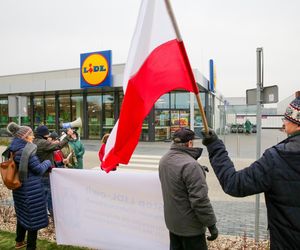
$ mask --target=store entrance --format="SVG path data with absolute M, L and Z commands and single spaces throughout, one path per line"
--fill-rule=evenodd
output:
M 189 127 L 190 125 L 190 117 L 189 110 L 172 110 L 171 113 L 171 126 L 170 130 L 171 134 L 171 139 L 174 132 L 181 127 Z
M 179 128 L 182 127 L 189 127 L 190 125 L 190 115 L 189 110 L 183 109 L 181 110 L 155 110 L 155 141 L 160 141 L 173 139 L 172 138 L 173 133 Z

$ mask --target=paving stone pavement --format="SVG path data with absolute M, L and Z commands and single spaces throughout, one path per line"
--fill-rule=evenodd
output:
M 209 196 L 213 205 L 218 221 L 217 225 L 221 234 L 226 235 L 254 237 L 255 233 L 255 196 L 240 198 L 231 197 L 223 192 L 212 170 L 207 175 L 207 181 L 209 188 Z M 167 152 L 172 142 L 139 142 L 139 143 L 128 165 L 121 165 L 118 170 L 121 171 L 157 171 L 158 167 L 158 162 L 162 155 Z M 218 136 L 224 141 L 230 156 L 235 164 L 236 169 L 241 169 L 250 165 L 256 158 L 256 134 L 247 135 L 243 134 L 230 134 Z M 286 138 L 285 134 L 278 130 L 262 130 L 261 148 L 261 152 L 273 145 Z M 267 222 L 267 214 L 263 194 L 260 194 L 260 201 L 259 226 L 259 235 L 260 239 L 268 239 Z M 95 152 L 98 151 L 100 145 L 100 141 L 84 141 L 89 156 L 84 158 L 87 160 L 93 158 L 97 158 Z M 206 149 L 204 147 L 203 155 L 199 160 L 200 163 L 211 168 L 207 155 Z M 97 160 L 87 164 L 99 168 L 99 161 Z M 194 142 L 196 147 L 203 147 L 200 139 Z

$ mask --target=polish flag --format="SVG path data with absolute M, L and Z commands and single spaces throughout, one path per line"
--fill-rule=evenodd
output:
M 198 88 L 182 41 L 170 6 L 168 0 L 143 0 L 141 4 L 139 15 L 128 58 L 124 73 L 123 88 L 124 96 L 119 119 L 111 132 L 106 145 L 104 159 L 101 166 L 107 173 L 114 168 L 120 163 L 127 165 L 138 143 L 142 127 L 143 121 L 159 97 L 166 93 L 176 89 L 183 89 L 198 94 Z

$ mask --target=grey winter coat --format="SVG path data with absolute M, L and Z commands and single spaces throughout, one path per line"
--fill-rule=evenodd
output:
M 18 222 L 27 230 L 37 230 L 46 227 L 48 224 L 48 219 L 46 207 L 46 200 L 43 186 L 42 181 L 42 175 L 48 170 L 51 165 L 50 161 L 48 160 L 41 163 L 37 156 L 34 154 L 29 156 L 28 165 L 27 178 L 22 181 L 22 185 L 20 188 L 13 190 L 13 195 L 15 210 L 17 217 Z M 23 140 L 18 138 L 14 138 L 8 150 L 16 153 L 14 159 L 18 167 L 19 166 L 22 153 L 27 142 Z
M 268 223 L 270 234 L 271 249 L 299 249 L 300 245 L 300 134 L 297 134 L 266 150 L 261 158 L 254 162 L 250 166 L 239 171 L 236 171 L 232 162 L 228 156 L 228 154 L 222 141 L 218 140 L 209 144 L 207 148 L 209 153 L 211 164 L 222 187 L 225 192 L 233 196 L 240 197 L 257 194 L 264 191 L 268 215 Z
M 164 205 L 164 213 L 166 225 L 169 231 L 177 235 L 184 236 L 194 236 L 204 234 L 207 227 L 214 225 L 216 222 L 216 218 L 212 206 L 208 197 L 208 189 L 206 181 L 205 169 L 197 161 L 203 150 L 199 148 L 190 148 L 189 147 L 173 144 L 170 149 L 161 159 L 159 165 L 159 176 L 161 183 Z

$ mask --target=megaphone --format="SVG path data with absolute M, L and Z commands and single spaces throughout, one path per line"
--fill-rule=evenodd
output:
M 61 123 L 61 127 L 64 129 L 71 128 L 78 128 L 82 127 L 82 121 L 80 117 L 75 120 L 76 121 L 65 123 Z

